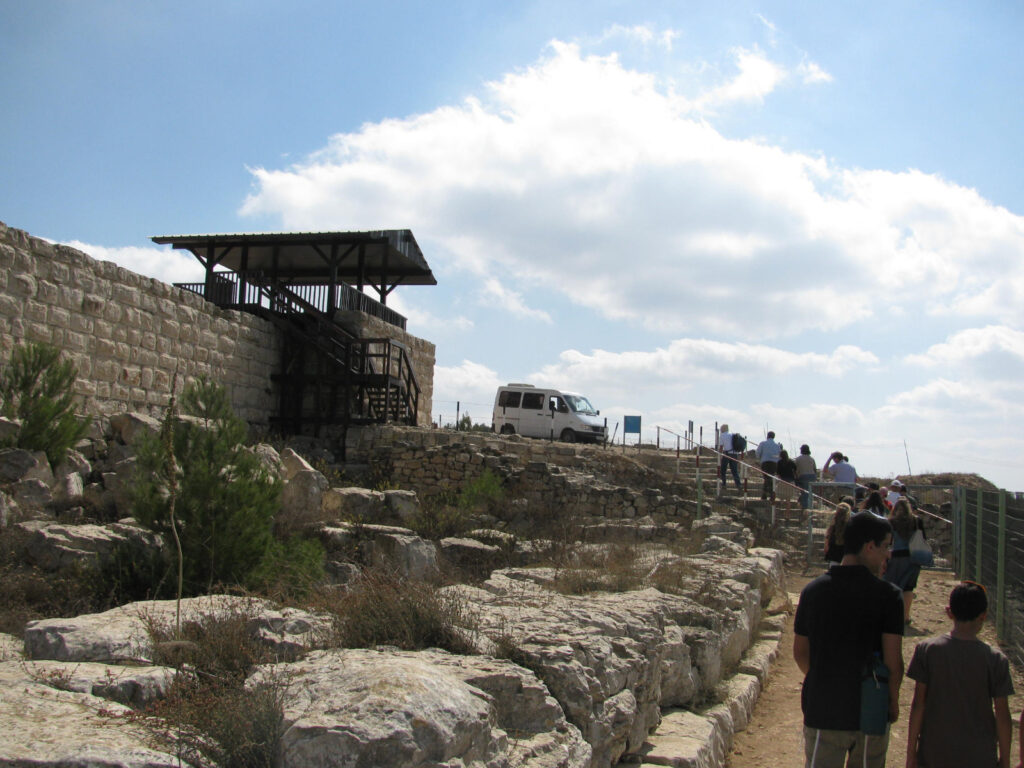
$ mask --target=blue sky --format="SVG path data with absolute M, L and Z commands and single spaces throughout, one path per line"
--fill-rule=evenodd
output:
M 409 330 L 437 344 L 434 415 L 452 420 L 457 402 L 477 421 L 487 421 L 497 384 L 526 380 L 586 393 L 614 427 L 624 414 L 642 415 L 645 440 L 653 440 L 656 426 L 680 432 L 690 419 L 707 431 L 723 419 L 755 441 L 772 428 L 789 448 L 808 442 L 821 463 L 831 450 L 843 449 L 863 475 L 932 471 L 975 471 L 1009 490 L 1024 490 L 1024 212 L 1020 35 L 1024 30 L 1024 5 L 1014 2 L 763 2 L 328 2 L 324 0 L 183 2 L 0 0 L 0 221 L 168 281 L 193 279 L 199 265 L 148 241 L 158 234 L 412 228 L 439 285 L 398 289 L 388 302 L 409 318 Z

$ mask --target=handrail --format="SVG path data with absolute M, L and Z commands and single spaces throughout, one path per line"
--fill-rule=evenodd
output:
M 245 272 L 247 288 L 255 288 L 254 303 L 259 307 L 288 316 L 301 316 L 305 319 L 312 319 L 316 326 L 312 341 L 325 354 L 352 373 L 382 375 L 397 379 L 404 385 L 404 410 L 415 422 L 417 418 L 420 387 L 405 344 L 386 337 L 368 338 L 354 336 L 335 323 L 313 303 L 292 290 L 291 286 L 278 279 L 268 277 L 260 271 Z M 385 419 L 390 411 L 390 386 L 385 389 Z M 380 371 L 375 370 L 373 360 L 381 357 Z M 383 345 L 383 350 L 374 353 L 370 345 Z M 397 361 L 394 356 L 396 349 L 398 353 Z
M 770 475 L 756 465 L 745 462 L 735 456 L 727 456 L 731 459 L 736 460 L 739 464 L 764 476 L 770 477 L 797 490 L 801 493 L 805 492 L 803 488 L 783 480 L 774 475 Z M 716 472 L 720 466 L 721 457 L 728 455 L 714 447 L 706 446 L 698 442 L 702 450 L 708 450 L 719 457 Z M 836 507 L 837 503 L 816 494 L 806 491 L 812 498 L 817 499 L 832 507 Z

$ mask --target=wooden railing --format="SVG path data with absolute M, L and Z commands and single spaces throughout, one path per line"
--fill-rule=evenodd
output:
M 262 272 L 255 271 L 242 272 L 216 272 L 211 292 L 207 297 L 206 282 L 174 283 L 175 286 L 198 294 L 219 306 L 227 308 L 246 309 L 258 306 L 275 311 L 273 307 L 260 304 L 264 297 L 258 286 L 266 280 Z M 407 318 L 366 294 L 345 283 L 339 283 L 334 304 L 336 310 L 360 311 L 380 319 L 403 330 L 407 329 Z M 330 306 L 330 286 L 322 284 L 299 284 L 279 282 L 293 294 L 301 298 L 322 313 L 327 313 Z

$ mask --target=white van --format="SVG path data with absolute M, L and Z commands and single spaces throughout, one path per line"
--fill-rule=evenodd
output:
M 527 437 L 559 439 L 566 442 L 586 441 L 591 442 L 602 442 L 607 440 L 607 426 L 585 396 L 573 393 L 541 388 L 526 383 L 512 383 L 498 388 L 493 409 L 492 430 L 504 434 L 519 434 Z

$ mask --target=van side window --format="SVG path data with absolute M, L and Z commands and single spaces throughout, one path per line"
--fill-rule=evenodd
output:
M 500 393 L 499 400 L 499 407 L 518 408 L 520 403 L 521 393 L 516 391 L 507 391 L 507 390 Z
M 551 409 L 561 413 L 568 413 L 569 409 L 568 407 L 561 397 L 557 396 L 552 396 L 549 404 Z
M 527 409 L 542 410 L 544 406 L 544 394 L 537 392 L 525 392 L 522 397 L 522 408 Z

